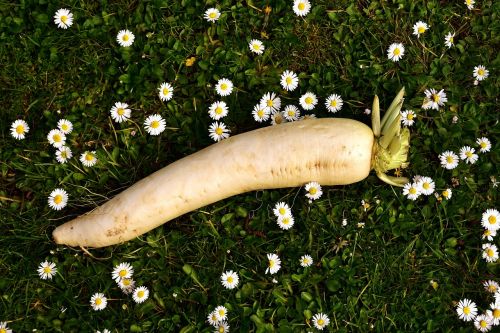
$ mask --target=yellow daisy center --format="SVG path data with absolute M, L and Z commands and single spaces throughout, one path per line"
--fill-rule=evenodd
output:
M 317 193 L 317 189 L 315 187 L 311 187 L 309 190 L 309 194 L 313 195 Z
M 223 111 L 223 109 L 219 106 L 215 109 L 215 113 L 217 114 L 221 114 Z
M 217 13 L 215 12 L 210 12 L 212 13 L 208 13 L 210 14 L 208 15 L 210 19 L 215 19 L 217 17 Z
M 282 222 L 283 224 L 288 225 L 290 223 L 290 219 L 288 218 L 284 218 Z
M 257 111 L 257 114 L 261 119 L 264 115 L 264 110 L 260 109 Z
M 423 183 L 422 187 L 427 190 L 428 189 L 430 188 L 430 184 L 426 182 L 424 183 Z
M 302 11 L 305 9 L 305 4 L 302 2 L 298 4 L 298 8 L 301 12 Z
M 269 99 L 267 102 L 267 106 L 270 107 L 272 107 L 274 103 L 273 100 Z
M 163 88 L 162 92 L 164 96 L 165 95 L 168 95 L 169 93 L 169 89 L 167 88 Z
M 62 23 L 66 24 L 68 17 L 64 15 L 62 15 L 60 19 Z
M 260 51 L 260 45 L 258 43 L 254 43 L 253 45 L 253 49 L 258 51 L 259 49 Z
M 124 109 L 122 108 L 118 108 L 117 110 L 117 114 L 121 116 L 124 114 Z
M 395 48 L 393 52 L 394 55 L 396 56 L 400 55 L 401 52 L 399 48 Z
M 494 224 L 497 222 L 496 217 L 492 215 L 488 217 L 488 222 L 493 225 Z
M 58 134 L 54 134 L 53 137 L 54 142 L 61 142 L 62 140 L 61 136 Z
M 23 134 L 25 130 L 23 125 L 18 125 L 16 128 L 16 133 L 19 134 Z
M 465 151 L 465 155 L 469 158 L 473 157 L 472 156 L 472 152 L 471 151 L 467 151 L 466 153 Z
M 412 113 L 408 113 L 407 115 L 407 119 L 409 120 L 413 120 L 414 116 Z
M 336 107 L 337 105 L 337 101 L 336 100 L 332 100 L 330 103 L 331 108 L 332 107 Z
M 275 266 L 275 261 L 273 260 L 269 260 L 269 267 L 271 268 Z
M 0 328 L 0 333 L 7 333 L 7 330 L 4 328 Z
M 61 158 L 66 159 L 67 157 L 67 152 L 64 150 L 62 150 L 60 154 Z
M 223 90 L 227 90 L 228 89 L 228 85 L 226 83 L 222 83 L 220 87 L 222 91 Z
M 440 96 L 437 94 L 433 94 L 432 97 L 433 101 L 437 103 L 440 101 Z
M 218 312 L 221 317 L 223 317 L 225 314 L 225 310 L 224 309 L 220 309 Z
M 54 200 L 53 198 L 55 204 L 60 204 L 63 200 L 63 196 L 59 194 L 57 194 L 56 196 L 55 194 Z
M 87 153 L 85 156 L 85 160 L 87 161 L 91 161 L 95 158 L 94 157 L 91 153 Z
M 223 134 L 223 129 L 219 127 L 215 129 L 215 133 L 220 136 L 221 135 Z
M 286 77 L 285 82 L 286 80 L 287 85 L 291 85 L 293 81 L 291 77 Z
M 471 5 L 472 0 L 466 0 L 467 5 Z
M 102 304 L 102 299 L 101 298 L 97 298 L 95 301 L 95 304 L 99 306 L 100 305 Z
M 448 191 L 446 190 L 442 192 L 442 194 L 444 197 L 448 197 L 449 195 Z
M 485 73 L 484 69 L 479 69 L 478 72 L 478 76 L 483 76 Z
M 496 318 L 500 318 L 500 309 L 497 308 L 493 310 L 493 317 Z
M 288 116 L 292 117 L 295 116 L 295 111 L 291 110 L 288 111 Z
M 139 292 L 138 290 L 137 297 L 139 298 L 143 298 L 145 294 L 146 293 L 142 290 L 140 290 Z
M 129 35 L 128 34 L 124 34 L 122 38 L 123 42 L 124 40 L 125 42 L 129 40 Z
M 471 312 L 470 307 L 467 306 L 463 308 L 463 312 L 465 315 L 469 315 Z
M 229 283 L 233 283 L 234 280 L 232 276 L 230 276 L 227 278 L 227 282 Z
M 493 250 L 494 249 L 488 248 L 486 252 L 487 252 L 488 257 L 494 257 L 495 254 Z
M 151 123 L 150 127 L 154 129 L 158 128 L 160 125 L 159 121 L 155 120 L 154 119 Z
M 224 333 L 225 331 L 224 327 L 222 325 L 221 328 L 220 326 L 218 330 L 219 332 L 220 333 Z
M 129 286 L 131 284 L 131 280 L 129 279 L 123 279 L 122 282 L 124 286 Z
M 486 142 L 481 142 L 480 145 L 482 149 L 483 147 L 483 149 L 487 147 L 487 146 Z
M 126 276 L 127 274 L 127 270 L 123 269 L 119 271 L 119 276 L 122 277 Z
M 409 189 L 409 193 L 412 194 L 412 195 L 417 193 L 417 192 L 416 188 L 412 187 Z
M 313 98 L 309 96 L 305 98 L 305 103 L 307 104 L 311 104 L 313 102 Z
M 480 326 L 483 328 L 487 327 L 488 325 L 487 321 L 483 320 L 480 321 Z
M 453 161 L 453 157 L 451 156 L 447 156 L 446 159 L 447 163 L 452 163 Z
M 61 129 L 64 131 L 67 131 L 69 128 L 68 124 L 64 123 L 61 125 Z
M 419 28 L 418 26 L 418 33 L 421 34 L 425 32 L 426 30 L 424 26 L 420 26 Z
M 280 215 L 284 215 L 286 212 L 285 208 L 281 207 L 280 209 L 279 207 L 279 213 Z
M 45 274 L 46 272 L 47 274 L 52 272 L 52 270 L 49 266 L 46 266 L 46 268 L 45 266 L 43 270 Z
M 454 42 L 454 37 L 450 37 L 449 40 L 449 41 L 452 45 Z
M 494 285 L 489 285 L 488 287 L 488 291 L 492 293 L 496 293 L 497 289 L 498 288 Z
M 323 319 L 319 319 L 317 322 L 319 326 L 320 325 L 321 326 L 325 324 L 325 321 Z

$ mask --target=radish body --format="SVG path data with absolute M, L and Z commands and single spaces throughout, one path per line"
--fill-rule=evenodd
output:
M 226 198 L 250 191 L 301 186 L 310 181 L 316 181 L 323 185 L 342 185 L 354 183 L 367 177 L 372 167 L 374 136 L 372 129 L 360 122 L 349 119 L 325 118 L 294 122 L 259 129 L 231 137 L 175 162 L 143 179 L 94 210 L 56 228 L 52 234 L 56 243 L 77 246 L 101 247 L 120 243 L 134 238 L 160 225 L 181 215 Z

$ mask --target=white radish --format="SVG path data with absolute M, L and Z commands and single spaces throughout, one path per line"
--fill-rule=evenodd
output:
M 121 243 L 134 238 L 181 215 L 226 198 L 250 191 L 301 186 L 313 180 L 323 185 L 346 185 L 362 180 L 367 177 L 371 169 L 375 168 L 379 177 L 394 185 L 402 185 L 406 180 L 385 176 L 385 172 L 394 166 L 387 154 L 391 155 L 388 146 L 401 139 L 393 133 L 394 139 L 384 148 L 377 141 L 373 131 L 363 123 L 351 119 L 323 118 L 295 122 L 259 129 L 231 137 L 175 162 L 143 179 L 94 210 L 56 228 L 52 234 L 56 243 L 77 246 L 101 247 Z M 396 116 L 391 122 L 400 122 L 400 117 Z M 374 106 L 374 112 L 378 118 L 378 108 Z M 406 152 L 397 152 L 406 159 Z M 403 160 L 395 168 L 403 165 Z M 408 149 L 407 143 L 402 149 Z

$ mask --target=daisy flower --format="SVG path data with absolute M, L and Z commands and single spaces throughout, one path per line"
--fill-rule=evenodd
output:
M 459 158 L 454 152 L 450 151 L 446 151 L 439 155 L 439 157 L 440 161 L 443 168 L 450 170 L 455 168 L 458 166 Z
M 480 146 L 480 150 L 479 151 L 483 153 L 485 152 L 489 152 L 491 148 L 491 143 L 489 139 L 485 137 L 481 137 L 476 140 L 476 143 Z
M 80 155 L 80 160 L 84 166 L 89 167 L 90 167 L 94 166 L 97 162 L 96 152 L 94 151 L 86 151 Z
M 475 0 L 465 0 L 465 2 L 464 2 L 467 6 L 468 9 L 471 10 L 474 8 Z
M 445 45 L 449 48 L 451 48 L 454 44 L 454 40 L 455 34 L 450 32 L 445 36 Z
M 282 216 L 278 217 L 277 222 L 278 225 L 281 229 L 286 230 L 290 229 L 294 224 L 294 220 L 293 216 L 289 215 L 291 216 Z
M 135 37 L 133 33 L 131 31 L 127 30 L 121 30 L 117 35 L 116 39 L 120 46 L 127 47 L 131 46 L 133 44 Z
M 91 297 L 90 302 L 90 304 L 92 308 L 96 311 L 103 310 L 107 305 L 107 299 L 103 293 L 96 293 Z
M 313 260 L 311 256 L 309 255 L 303 255 L 300 259 L 300 265 L 303 267 L 308 267 L 312 265 L 313 264 Z
M 458 303 L 457 308 L 456 310 L 459 317 L 461 319 L 465 321 L 471 321 L 476 317 L 477 313 L 477 307 L 475 303 L 468 299 L 463 299 Z
M 233 289 L 238 286 L 239 281 L 239 277 L 237 273 L 231 270 L 222 274 L 221 279 L 222 284 L 225 288 L 229 289 Z
M 481 314 L 476 317 L 474 321 L 474 325 L 478 331 L 482 332 L 486 332 L 490 330 L 492 325 L 491 320 L 491 318 L 484 314 Z
M 483 282 L 483 287 L 484 285 L 486 291 L 490 293 L 495 294 L 500 288 L 500 286 L 496 281 L 490 280 Z
M 281 261 L 279 257 L 275 254 L 267 254 L 268 262 L 268 266 L 266 270 L 266 273 L 273 274 L 277 273 L 280 270 L 281 266 Z
M 292 214 L 291 210 L 287 204 L 283 202 L 278 202 L 273 210 L 274 215 L 279 218 L 282 217 L 291 216 Z
M 260 122 L 266 121 L 268 120 L 270 115 L 270 111 L 269 108 L 264 107 L 260 104 L 259 104 L 255 106 L 252 112 L 252 114 L 254 118 L 255 121 Z
M 12 333 L 12 330 L 8 328 L 7 323 L 5 322 L 0 322 L 0 333 Z
M 475 149 L 468 146 L 465 146 L 460 149 L 460 157 L 461 159 L 466 161 L 466 163 L 474 164 L 478 159 L 478 155 L 476 154 L 475 153 Z
M 214 312 L 218 321 L 223 321 L 227 319 L 227 312 L 228 312 L 227 308 L 221 305 L 222 306 L 217 306 L 214 310 Z
M 69 120 L 65 119 L 60 119 L 57 124 L 58 129 L 62 132 L 62 133 L 67 134 L 71 133 L 73 129 L 73 125 Z
M 321 185 L 319 183 L 315 182 L 310 182 L 305 185 L 306 195 L 306 197 L 310 199 L 311 200 L 315 200 L 321 197 L 322 193 Z
M 309 1 L 307 0 L 294 0 L 293 6 L 293 10 L 296 15 L 299 16 L 304 16 L 308 14 L 311 8 L 311 5 Z
M 103 333 L 110 333 L 112 332 L 107 329 L 104 329 L 102 332 Z M 101 333 L 101 331 L 97 330 L 99 331 L 96 331 L 96 333 Z
M 217 120 L 218 120 L 228 115 L 228 108 L 225 102 L 221 101 L 218 101 L 213 103 L 212 104 L 209 108 L 209 115 L 212 119 Z
M 66 137 L 64 133 L 61 130 L 57 129 L 52 129 L 47 136 L 47 138 L 50 144 L 52 144 L 55 148 L 59 148 L 63 146 L 65 143 Z
M 282 73 L 280 80 L 280 83 L 283 88 L 284 89 L 288 91 L 292 91 L 296 89 L 298 86 L 299 80 L 297 75 L 292 71 L 287 70 Z
M 493 240 L 496 235 L 496 230 L 485 229 L 482 235 L 482 239 L 485 240 L 485 239 L 489 241 L 493 241 Z
M 427 195 L 429 195 L 433 193 L 435 189 L 435 184 L 433 180 L 429 177 L 421 177 L 417 183 L 417 186 L 422 194 Z
M 158 114 L 155 114 L 150 116 L 145 120 L 144 125 L 145 128 L 147 132 L 151 135 L 158 135 L 164 131 L 166 127 L 166 123 L 164 119 Z
M 286 118 L 284 117 L 283 113 L 278 111 L 274 111 L 270 116 L 271 120 L 271 125 L 277 125 L 288 122 Z
M 265 49 L 264 45 L 263 45 L 262 41 L 256 39 L 252 39 L 249 44 L 249 47 L 250 51 L 259 55 L 263 53 Z
M 129 278 L 121 278 L 118 282 L 118 286 L 119 286 L 123 293 L 128 294 L 132 293 L 134 291 L 135 287 L 135 282 L 133 279 Z
M 452 190 L 449 188 L 446 189 L 442 192 L 442 196 L 446 199 L 448 200 L 451 199 L 452 195 Z
M 215 333 L 225 333 L 229 332 L 229 324 L 225 321 L 220 321 L 215 324 Z
M 135 289 L 132 296 L 134 301 L 137 303 L 142 303 L 147 300 L 149 296 L 149 292 L 148 288 L 144 286 L 140 286 Z
M 403 190 L 403 195 L 407 196 L 409 200 L 415 200 L 419 197 L 421 193 L 419 188 L 416 183 L 408 183 L 404 185 Z
M 59 28 L 67 29 L 69 27 L 73 24 L 73 14 L 67 9 L 62 8 L 57 11 L 54 16 L 54 22 L 58 27 Z
M 159 96 L 162 101 L 169 101 L 173 96 L 173 86 L 169 83 L 166 82 L 162 83 L 158 89 L 159 91 Z
M 482 258 L 486 260 L 486 262 L 496 262 L 498 259 L 498 250 L 496 246 L 496 245 L 490 243 L 486 243 L 482 245 L 483 252 L 482 253 Z
M 428 28 L 428 26 L 425 22 L 421 21 L 418 21 L 413 27 L 413 34 L 417 36 L 417 38 L 419 38 L 421 34 L 425 33 Z
M 210 325 L 214 326 L 220 321 L 217 319 L 217 315 L 215 311 L 213 311 L 208 315 L 207 320 Z
M 221 122 L 215 122 L 210 125 L 209 130 L 209 134 L 210 138 L 217 142 L 227 138 L 230 136 L 230 130 L 228 129 L 227 128 L 225 124 Z
M 73 156 L 70 148 L 66 146 L 61 146 L 56 152 L 56 159 L 59 163 L 63 164 L 67 162 L 67 160 L 71 158 Z
M 286 120 L 291 121 L 295 121 L 299 119 L 300 115 L 300 111 L 296 106 L 292 105 L 287 105 L 289 106 L 286 106 L 283 112 L 283 114 Z
M 315 94 L 310 92 L 306 92 L 305 94 L 301 96 L 299 102 L 301 106 L 304 110 L 313 110 L 316 105 L 318 101 L 318 100 Z
M 220 16 L 221 15 L 219 10 L 215 8 L 210 8 L 206 10 L 204 16 L 205 19 L 210 22 L 214 22 L 218 20 Z
M 218 81 L 215 87 L 216 88 L 216 92 L 221 96 L 226 96 L 230 95 L 233 89 L 233 83 L 229 79 L 223 78 L 219 80 Z
M 499 325 L 500 323 L 500 302 L 494 302 L 490 304 L 490 310 L 488 311 L 487 312 L 488 315 L 492 320 L 491 324 L 495 326 Z
M 500 228 L 500 213 L 495 209 L 487 209 L 482 215 L 481 223 L 483 227 L 489 230 L 496 231 Z
M 343 101 L 340 95 L 335 94 L 331 94 L 326 100 L 325 104 L 328 111 L 334 113 L 338 112 L 342 108 L 343 104 Z
M 403 125 L 408 127 L 413 125 L 415 121 L 415 112 L 411 110 L 406 110 L 401 112 L 401 120 Z
M 479 65 L 474 67 L 473 75 L 476 80 L 481 81 L 485 79 L 489 76 L 489 72 L 483 65 Z
M 319 314 L 315 314 L 312 319 L 314 325 L 318 330 L 322 330 L 328 325 L 330 321 L 327 315 L 322 313 L 317 313 Z
M 447 102 L 447 100 L 446 94 L 443 89 L 441 89 L 438 93 L 435 89 L 431 88 L 432 89 L 428 89 L 424 92 L 426 96 L 424 99 L 424 102 L 422 106 L 423 109 L 432 109 L 439 110 L 439 107 L 445 105 L 443 104 Z
M 280 110 L 281 106 L 281 99 L 273 92 L 268 92 L 261 98 L 260 103 L 263 106 L 268 108 L 270 112 L 276 111 L 276 112 Z
M 129 279 L 132 277 L 134 270 L 133 272 L 133 267 L 128 263 L 127 262 L 123 262 L 118 265 L 115 266 L 112 272 L 112 277 L 117 283 L 122 279 Z
M 20 140 L 25 138 L 26 133 L 30 132 L 29 131 L 29 127 L 27 123 L 24 120 L 18 119 L 11 124 L 11 135 L 16 139 Z
M 403 56 L 405 51 L 403 44 L 399 43 L 395 43 L 391 44 L 387 51 L 388 57 L 388 59 L 393 61 L 396 62 L 400 60 Z
M 128 104 L 119 102 L 116 102 L 114 106 L 112 107 L 110 111 L 111 115 L 112 118 L 115 122 L 120 123 L 129 119 L 131 114 L 131 110 L 128 108 Z
M 68 195 L 67 193 L 64 189 L 58 188 L 51 192 L 48 198 L 48 203 L 50 207 L 51 208 L 55 210 L 60 210 L 66 206 L 68 199 Z
M 40 264 L 38 270 L 37 270 L 39 275 L 41 279 L 45 280 L 48 279 L 52 279 L 52 278 L 57 272 L 56 264 L 52 262 L 45 261 L 41 263 Z

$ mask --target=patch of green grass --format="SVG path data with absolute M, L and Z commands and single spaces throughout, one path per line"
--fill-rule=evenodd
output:
M 313 1 L 312 11 L 304 19 L 294 15 L 289 1 L 106 1 L 70 1 L 63 4 L 40 0 L 0 4 L 0 101 L 3 111 L 0 123 L 0 318 L 16 332 L 92 332 L 106 328 L 119 332 L 211 332 L 206 317 L 218 304 L 227 306 L 232 332 L 313 332 L 311 317 L 320 311 L 329 315 L 332 332 L 469 332 L 473 327 L 458 320 L 454 307 L 461 298 L 473 299 L 483 311 L 493 300 L 483 289 L 482 281 L 498 277 L 498 264 L 486 264 L 481 257 L 481 214 L 488 208 L 498 208 L 498 190 L 491 177 L 500 179 L 498 142 L 499 2 L 481 1 L 470 11 L 463 3 L 431 1 Z M 410 166 L 402 171 L 404 176 L 426 175 L 435 180 L 438 191 L 452 186 L 454 196 L 448 201 L 431 196 L 410 202 L 399 189 L 383 184 L 372 174 L 362 182 L 347 186 L 326 187 L 322 198 L 310 204 L 298 188 L 242 194 L 194 211 L 122 245 L 86 250 L 55 245 L 50 236 L 55 227 L 95 207 L 142 178 L 172 162 L 212 144 L 207 129 L 211 122 L 206 110 L 218 98 L 213 87 L 222 76 L 231 79 L 237 89 L 225 100 L 230 110 L 224 121 L 235 135 L 264 126 L 253 121 L 251 110 L 265 92 L 279 92 L 285 104 L 298 102 L 300 95 L 311 90 L 321 99 L 314 113 L 319 117 L 344 117 L 371 122 L 364 113 L 377 93 L 384 111 L 400 87 L 406 87 L 405 109 L 414 109 L 418 118 L 411 130 Z M 482 136 L 488 137 L 494 146 L 473 165 L 461 163 L 455 170 L 443 170 L 437 156 L 445 150 L 457 151 Z M 134 265 L 136 284 L 148 286 L 151 296 L 144 304 L 135 304 L 130 296 L 123 295 L 111 278 L 113 266 L 125 261 Z M 61 117 L 72 121 L 74 128 L 67 141 L 75 156 L 66 164 L 59 164 L 46 136 Z M 290 231 L 280 231 L 272 216 L 272 209 L 279 200 L 290 204 L 297 222 Z M 440 111 L 420 109 L 427 88 L 445 89 L 449 102 Z M 46 198 L 55 187 L 63 187 L 70 195 L 69 205 L 61 211 L 51 211 Z M 143 126 L 146 116 L 161 113 L 168 127 L 159 137 L 148 136 Z M 108 112 L 117 100 L 128 103 L 132 109 L 131 121 L 119 124 L 112 121 Z M 299 90 L 285 93 L 279 86 L 280 74 L 288 68 L 300 76 Z M 58 29 L 51 18 L 58 8 L 69 8 L 76 19 L 68 30 Z M 58 272 L 52 281 L 40 280 L 35 270 L 43 260 L 55 261 Z M 10 136 L 10 124 L 22 118 L 31 126 L 26 139 L 19 141 Z M 346 104 L 335 116 L 326 111 L 323 100 L 332 93 L 340 94 Z M 241 280 L 237 290 L 225 290 L 219 279 L 225 270 L 237 271 Z M 283 268 L 273 277 L 265 274 L 268 253 L 279 253 Z M 405 56 L 397 63 L 387 60 L 387 49 L 393 41 L 405 44 Z M 107 308 L 98 313 L 89 307 L 90 296 L 101 291 L 110 299 Z M 115 39 L 119 30 L 127 28 L 137 36 L 131 48 L 119 47 Z M 84 168 L 77 158 L 84 150 L 96 150 L 99 163 L 93 168 Z M 162 82 L 173 82 L 174 99 L 161 103 L 156 90 Z M 480 63 L 490 70 L 490 76 L 476 86 L 471 72 Z M 204 10 L 214 5 L 223 12 L 214 25 L 203 19 Z M 261 56 L 249 53 L 248 42 L 254 38 L 262 40 L 267 50 Z M 412 33 L 412 25 L 421 19 L 431 26 L 418 40 Z M 299 258 L 306 253 L 314 257 L 314 266 L 301 268 Z M 455 46 L 449 49 L 444 44 L 444 35 L 455 31 Z M 188 67 L 185 60 L 195 57 L 194 65 Z M 361 205 L 361 199 L 370 204 L 366 211 Z

